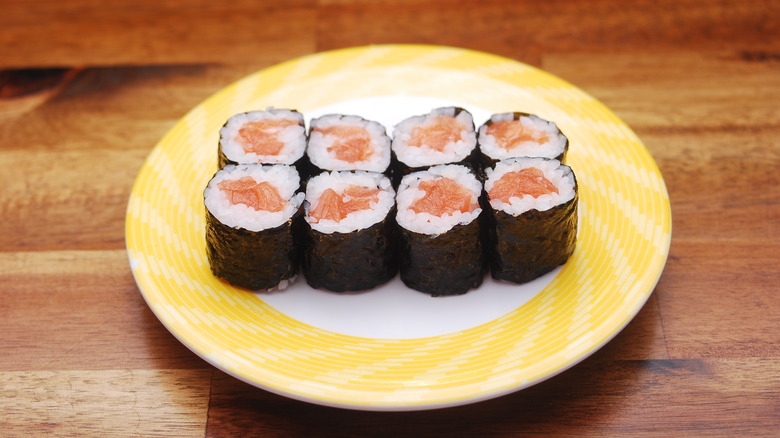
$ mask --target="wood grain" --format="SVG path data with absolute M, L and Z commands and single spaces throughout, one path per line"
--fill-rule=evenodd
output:
M 780 357 L 780 336 L 776 326 L 780 318 L 780 298 L 777 293 L 766 293 L 770 291 L 776 292 L 779 279 L 776 266 L 780 266 L 780 255 L 776 244 L 722 244 L 722 249 L 713 248 L 711 244 L 697 243 L 678 243 L 672 250 L 670 263 L 656 291 L 663 318 L 664 330 L 670 357 L 687 358 L 712 357 L 731 358 Z
M 211 93 L 263 66 L 250 64 L 224 68 L 213 66 L 193 66 L 185 67 L 163 66 L 88 69 L 69 84 L 62 94 L 32 112 L 28 109 L 0 117 L 0 157 L 5 169 L 0 175 L 0 218 L 0 250 L 85 249 L 124 249 L 124 218 L 127 202 L 134 179 L 150 150 L 169 128 L 190 109 Z M 83 224 L 74 233 L 73 221 Z
M 4 436 L 95 436 L 112 437 L 145 436 L 165 437 L 173 435 L 180 437 L 202 437 L 207 414 L 210 370 L 156 370 L 142 369 L 88 370 L 0 372 L 0 384 L 3 389 L 3 396 L 0 400 L 0 409 L 4 414 L 0 422 Z
M 4 316 L 0 321 L 0 331 L 3 335 L 0 371 L 114 369 L 200 369 L 209 366 L 175 339 L 154 316 L 140 294 L 129 270 L 126 252 L 122 250 L 104 251 L 71 250 L 62 251 L 0 252 L 0 313 Z
M 38 1 L 33 9 L 26 0 L 4 0 L 0 23 L 0 68 L 104 65 L 137 65 L 216 62 L 251 63 L 262 59 L 278 61 L 314 51 L 314 34 L 316 13 L 315 2 L 311 0 L 287 0 L 282 4 L 241 0 L 224 3 L 205 0 L 171 0 L 149 1 L 119 0 L 107 3 L 88 0 Z
M 766 0 L 748 2 L 677 0 L 611 2 L 607 0 L 508 1 L 384 0 L 297 0 L 281 3 L 241 0 L 224 4 L 199 0 L 39 1 L 0 0 L 0 192 L 0 436 L 344 436 L 561 436 L 775 436 L 780 428 L 780 338 L 777 328 L 780 317 L 780 141 L 780 2 Z M 663 173 L 672 204 L 673 234 L 670 256 L 656 290 L 639 314 L 615 339 L 575 367 L 521 392 L 467 406 L 423 412 L 375 413 L 329 408 L 292 400 L 253 387 L 216 370 L 177 341 L 154 316 L 134 283 L 124 247 L 124 215 L 135 176 L 154 145 L 187 111 L 224 86 L 262 68 L 313 51 L 376 43 L 444 44 L 487 51 L 539 66 L 592 94 L 628 123 L 644 142 Z M 51 66 L 78 73 L 33 88 L 33 80 Z
M 609 361 L 594 357 L 556 377 L 523 391 L 477 404 L 425 412 L 410 412 L 394 414 L 337 410 L 333 408 L 302 404 L 257 390 L 220 372 L 214 376 L 208 430 L 209 437 L 239 436 L 261 427 L 268 436 L 312 436 L 328 430 L 342 437 L 415 435 L 425 430 L 425 436 L 506 436 L 520 433 L 524 436 L 579 435 L 587 428 L 587 435 L 604 436 L 646 435 L 661 436 L 730 436 L 747 434 L 759 430 L 770 431 L 780 426 L 780 409 L 776 402 L 778 395 L 776 380 L 767 375 L 760 379 L 745 378 L 767 368 L 778 369 L 778 359 L 751 360 L 717 359 Z M 680 399 L 691 400 L 681 406 Z
M 655 2 L 643 1 L 622 2 L 619 6 L 608 0 L 584 1 L 511 2 L 507 1 L 466 1 L 455 4 L 439 0 L 385 0 L 366 2 L 354 0 L 325 0 L 318 23 L 318 49 L 328 49 L 352 45 L 357 41 L 368 41 L 372 43 L 423 43 L 451 45 L 488 51 L 536 64 L 540 57 L 552 53 L 635 53 L 637 49 L 644 51 L 677 51 L 682 46 L 691 49 L 751 48 L 755 50 L 770 50 L 777 46 L 765 36 L 780 34 L 778 3 L 771 1 L 757 1 L 750 5 L 722 0 L 706 2 L 692 0 Z

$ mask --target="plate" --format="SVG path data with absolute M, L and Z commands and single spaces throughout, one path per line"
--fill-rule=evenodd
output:
M 363 410 L 422 410 L 472 403 L 520 390 L 557 374 L 583 360 L 615 336 L 639 311 L 657 284 L 668 254 L 671 234 L 671 211 L 664 181 L 652 157 L 632 130 L 605 106 L 576 87 L 539 69 L 495 55 L 448 47 L 408 45 L 382 45 L 351 48 L 315 54 L 270 67 L 231 84 L 190 111 L 156 144 L 138 175 L 129 200 L 126 219 L 126 240 L 131 269 L 145 301 L 167 329 L 191 350 L 217 368 L 255 386 L 285 396 L 317 404 Z M 270 107 L 297 108 L 309 119 L 330 112 L 356 114 L 382 122 L 390 130 L 399 119 L 445 105 L 460 105 L 473 113 L 478 124 L 496 112 L 525 111 L 556 122 L 571 142 L 567 162 L 577 174 L 580 195 L 578 245 L 566 265 L 528 285 L 512 285 L 489 280 L 481 287 L 462 296 L 433 298 L 406 288 L 398 279 L 376 290 L 348 295 L 310 289 L 301 278 L 284 292 L 257 294 L 234 288 L 211 276 L 205 254 L 203 189 L 216 169 L 218 129 L 235 113 Z

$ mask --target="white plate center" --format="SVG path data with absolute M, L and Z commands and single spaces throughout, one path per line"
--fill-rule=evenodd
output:
M 286 315 L 304 323 L 323 329 L 346 335 L 380 339 L 405 339 L 427 337 L 449 334 L 478 326 L 492 321 L 523 305 L 545 288 L 560 271 L 560 268 L 528 283 L 520 285 L 497 281 L 487 277 L 481 286 L 462 295 L 435 297 L 407 288 L 398 276 L 388 283 L 369 291 L 342 294 L 309 288 L 303 277 L 299 276 L 296 282 L 284 291 L 257 295 L 265 302 Z

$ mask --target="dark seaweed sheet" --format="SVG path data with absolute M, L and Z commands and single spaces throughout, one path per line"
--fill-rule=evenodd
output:
M 313 175 L 317 170 L 310 162 L 307 155 L 305 154 L 290 166 L 295 167 L 302 179 L 303 180 Z M 218 149 L 218 170 L 229 164 L 235 165 L 246 164 L 278 165 L 285 165 L 280 163 L 264 162 L 240 163 L 229 159 L 223 154 L 221 146 Z
M 394 210 L 391 211 L 385 219 L 367 228 L 349 233 L 322 233 L 312 229 L 306 224 L 304 239 L 305 249 L 302 260 L 302 268 L 308 284 L 314 288 L 322 288 L 335 292 L 361 291 L 370 289 L 385 283 L 395 276 L 398 267 L 395 249 L 395 231 Z
M 235 286 L 253 290 L 262 290 L 274 288 L 283 280 L 291 278 L 297 273 L 298 263 L 298 250 L 293 234 L 296 218 L 292 219 L 277 227 L 257 232 L 228 226 L 220 222 L 207 208 L 206 231 L 207 255 L 213 274 Z M 301 216 L 299 211 L 295 217 Z
M 492 278 L 519 283 L 525 283 L 545 274 L 566 262 L 575 249 L 577 233 L 577 215 L 578 195 L 575 181 L 575 195 L 572 200 L 554 207 L 546 211 L 530 210 L 518 216 L 513 216 L 502 211 L 495 211 L 486 201 L 484 204 L 488 214 L 484 215 L 486 219 L 488 242 L 488 256 Z
M 434 296 L 463 294 L 481 285 L 485 272 L 485 259 L 482 246 L 480 220 L 476 219 L 469 224 L 456 226 L 447 232 L 436 236 L 421 234 L 399 227 L 400 237 L 400 275 L 402 280 L 408 287 Z
M 301 179 L 301 185 L 303 186 L 308 179 L 316 174 L 319 170 L 311 164 L 307 155 L 305 154 L 290 166 L 295 168 L 298 172 Z M 255 164 L 259 164 L 267 166 L 278 165 L 284 165 L 286 164 L 259 162 L 261 163 L 242 163 L 240 164 L 227 158 L 222 152 L 221 145 L 218 151 L 218 169 L 222 169 L 227 165 Z
M 233 164 L 234 165 L 238 164 L 238 162 L 228 159 L 222 150 L 222 147 L 220 143 L 218 146 L 218 157 L 217 168 L 220 169 L 229 164 Z
M 301 171 L 302 175 L 306 175 L 306 179 L 313 177 L 321 173 L 334 171 L 341 172 L 347 171 L 348 172 L 368 172 L 381 174 L 391 179 L 392 159 L 390 164 L 381 172 L 373 171 L 362 169 L 346 169 L 338 170 L 319 167 L 311 163 L 310 159 L 307 154 L 305 157 L 307 161 L 306 167 L 300 167 L 299 170 L 304 169 Z
M 392 177 L 391 180 L 394 188 L 398 187 L 403 177 L 414 172 L 426 170 L 437 165 L 462 165 L 472 170 L 477 178 L 480 182 L 484 181 L 482 170 L 481 153 L 476 146 L 469 155 L 463 159 L 457 162 L 443 162 L 428 166 L 410 167 L 398 159 L 394 151 L 392 152 L 390 168 Z

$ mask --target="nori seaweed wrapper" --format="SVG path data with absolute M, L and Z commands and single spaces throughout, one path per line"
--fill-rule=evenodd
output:
M 485 219 L 488 238 L 488 256 L 492 278 L 518 283 L 526 283 L 547 273 L 566 262 L 575 249 L 577 234 L 577 217 L 578 195 L 575 179 L 573 199 L 544 211 L 540 211 L 533 209 L 516 216 L 492 208 L 486 200 L 483 205 L 487 213 L 483 215 Z
M 286 222 L 277 227 L 256 232 L 241 228 L 234 228 L 220 222 L 207 208 L 206 231 L 207 255 L 213 274 L 235 286 L 251 290 L 268 290 L 276 287 L 284 280 L 290 279 L 296 275 L 298 268 L 298 250 L 294 235 L 302 209 Z
M 320 171 L 317 167 L 312 164 L 307 154 L 306 153 L 293 165 L 298 171 L 301 178 L 301 186 L 303 187 L 310 178 L 318 174 Z
M 316 167 L 312 165 L 307 155 L 305 153 L 303 156 L 290 165 L 298 170 L 302 183 L 319 171 Z M 246 164 L 248 163 L 239 163 L 227 158 L 222 151 L 222 147 L 218 146 L 218 169 L 221 169 L 225 166 L 231 164 L 233 165 Z M 281 164 L 261 161 L 257 164 L 272 165 Z
M 484 170 L 488 168 L 493 168 L 500 159 L 493 158 L 482 152 L 479 142 L 479 134 L 481 127 L 477 129 L 478 149 L 480 150 L 479 157 L 474 161 L 479 163 L 480 171 L 480 176 L 484 177 Z M 557 160 L 564 164 L 569 145 L 568 137 L 561 131 L 559 127 L 555 124 L 557 130 L 564 137 L 564 147 L 561 153 L 554 157 L 548 157 Z M 545 121 L 550 122 L 550 120 L 542 119 L 534 114 L 523 112 L 513 112 L 514 120 L 517 120 L 521 117 L 528 117 L 533 116 Z M 503 158 L 504 159 L 511 158 L 534 157 L 531 155 L 523 155 L 519 154 L 515 156 Z M 493 123 L 492 119 L 488 119 L 482 126 L 489 126 Z
M 322 288 L 335 292 L 361 291 L 371 289 L 387 282 L 396 275 L 398 267 L 395 248 L 395 223 L 393 219 L 395 208 L 391 210 L 385 218 L 369 227 L 357 231 L 346 233 L 337 232 L 323 233 L 313 229 L 306 224 L 304 241 L 305 249 L 302 259 L 302 270 L 309 285 L 314 288 Z
M 392 152 L 391 159 L 390 170 L 392 175 L 391 179 L 394 189 L 398 187 L 403 177 L 414 172 L 427 170 L 437 165 L 447 164 L 462 165 L 467 167 L 472 170 L 479 181 L 484 181 L 484 175 L 482 171 L 482 160 L 483 155 L 476 145 L 471 153 L 462 160 L 455 162 L 444 162 L 426 166 L 410 167 L 398 159 L 394 151 Z
M 231 160 L 227 158 L 222 149 L 222 145 L 218 143 L 218 153 L 217 168 L 220 169 L 229 164 L 237 165 L 242 163 L 240 163 Z
M 435 236 L 418 233 L 399 227 L 400 278 L 410 288 L 435 296 L 452 295 L 460 295 L 480 286 L 483 281 L 486 267 L 481 234 L 481 221 L 477 218 L 468 224 L 456 226 L 444 233 Z

